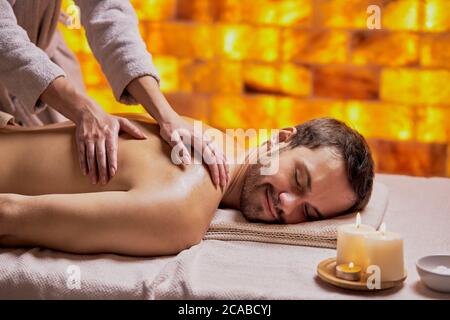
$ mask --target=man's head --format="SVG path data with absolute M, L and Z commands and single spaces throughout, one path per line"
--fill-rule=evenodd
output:
M 318 118 L 294 127 L 280 130 L 278 136 L 278 142 L 274 144 L 269 143 L 268 148 L 273 150 L 277 148 L 279 152 L 278 157 L 274 157 L 271 161 L 279 161 L 277 173 L 270 175 L 260 175 L 261 164 L 252 164 L 246 174 L 240 201 L 242 212 L 249 221 L 257 221 L 294 223 L 331 218 L 340 214 L 362 210 L 369 201 L 372 190 L 374 174 L 374 165 L 370 150 L 364 138 L 357 132 L 342 122 L 331 118 Z

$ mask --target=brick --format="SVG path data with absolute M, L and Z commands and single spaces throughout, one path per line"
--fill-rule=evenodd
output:
M 249 1 L 247 0 L 218 0 L 218 20 L 223 23 L 240 23 L 244 21 L 246 10 L 247 5 L 248 7 Z
M 164 21 L 173 20 L 175 17 L 177 0 L 132 0 L 131 2 L 139 19 L 139 20 L 152 21 Z
M 146 113 L 145 109 L 140 105 L 125 105 L 116 101 L 110 88 L 108 87 L 100 88 L 95 87 L 91 88 L 88 88 L 88 95 L 96 101 L 106 112 L 111 113 Z
M 103 73 L 99 64 L 95 58 L 91 55 L 84 54 L 80 54 L 77 56 L 79 60 L 84 82 L 87 87 L 103 87 L 107 86 L 107 81 Z
M 202 94 L 180 93 L 169 93 L 165 96 L 170 104 L 178 114 L 189 117 L 206 122 L 209 122 L 210 100 L 208 96 Z
M 190 44 L 191 42 L 193 57 L 201 59 L 212 59 L 215 55 L 215 46 L 213 45 L 216 34 L 216 28 L 211 25 L 207 24 L 196 24 L 192 29 L 191 37 L 190 35 L 189 40 Z
M 92 52 L 89 45 L 83 28 L 81 29 L 70 29 L 64 26 L 59 26 L 59 29 L 61 32 L 65 41 L 70 49 L 75 53 L 92 54 Z
M 281 98 L 278 102 L 279 110 L 282 110 L 275 120 L 275 127 L 280 128 L 298 125 L 313 119 L 323 117 L 331 117 L 339 120 L 344 121 L 344 103 L 338 100 L 316 99 L 305 99 Z
M 418 103 L 441 104 L 450 104 L 450 88 L 447 83 L 450 83 L 450 71 L 446 70 L 424 70 L 410 69 L 394 68 L 383 70 L 381 76 L 381 98 L 386 101 L 390 101 L 404 103 Z
M 153 54 L 169 55 L 186 58 L 211 59 L 214 55 L 214 47 L 212 44 L 214 30 L 212 26 L 204 25 L 203 24 L 195 25 L 180 23 L 152 23 L 147 25 L 147 31 L 148 35 L 146 41 L 149 51 Z
M 378 138 L 394 140 L 410 140 L 414 138 L 414 127 L 415 111 L 412 106 L 390 103 L 368 102 L 352 100 L 345 103 L 344 110 L 344 118 L 346 123 L 360 132 L 364 136 L 368 138 Z
M 240 62 L 230 61 L 209 61 L 205 62 L 188 60 L 189 61 L 183 61 L 180 65 L 180 76 L 179 89 L 184 92 L 209 93 L 236 93 L 240 94 L 242 91 L 242 67 Z
M 249 63 L 244 66 L 244 85 L 246 92 L 254 93 L 271 94 L 306 96 L 311 94 L 311 75 L 308 68 L 294 64 L 263 64 Z
M 284 0 L 286 1 L 247 1 L 247 8 L 245 17 L 245 21 L 254 24 L 262 24 L 284 26 L 307 26 L 311 23 L 312 9 L 312 2 L 309 0 L 300 0 L 290 1 Z
M 423 12 L 424 8 L 424 4 L 422 0 L 401 0 L 399 1 L 388 1 L 386 5 L 382 9 L 382 28 L 390 30 L 399 30 L 418 31 L 422 29 L 421 20 L 421 16 Z
M 423 4 L 421 0 L 397 0 L 393 1 L 375 0 L 317 0 L 315 22 L 318 27 L 339 28 L 367 29 L 367 20 L 369 16 L 367 9 L 369 5 L 378 5 L 381 10 L 381 25 L 382 29 L 399 30 L 409 30 L 416 31 L 420 30 L 420 15 L 423 9 Z
M 442 32 L 450 30 L 450 1 L 446 0 L 427 0 L 425 3 L 425 16 L 423 30 L 433 32 Z
M 177 11 L 177 19 L 182 20 L 188 20 L 200 22 L 212 22 L 217 19 L 218 11 L 218 1 L 202 0 L 178 0 Z
M 223 128 L 266 128 L 266 129 L 287 127 L 297 125 L 309 120 L 320 117 L 332 117 L 338 119 L 343 120 L 343 102 L 328 100 L 321 100 L 299 99 L 288 97 L 278 97 L 266 95 L 257 95 L 227 96 L 222 95 L 213 97 L 211 119 L 211 125 Z
M 222 24 L 217 26 L 216 33 L 217 36 L 215 44 L 216 44 L 216 53 L 218 57 L 226 59 L 235 60 L 242 60 L 248 58 L 249 44 L 249 40 L 251 37 L 251 28 L 246 25 L 226 25 Z
M 179 61 L 176 57 L 170 56 L 156 56 L 153 60 L 155 66 L 158 71 L 161 78 L 160 88 L 164 92 L 173 92 L 178 90 L 179 86 Z
M 214 62 L 212 77 L 206 80 L 212 84 L 212 91 L 215 93 L 225 93 L 229 94 L 231 93 L 238 94 L 242 93 L 243 87 L 243 74 L 242 65 L 240 62 L 228 61 L 222 61 L 218 60 Z M 211 79 L 215 79 L 212 82 Z
M 278 28 L 266 27 L 261 27 L 255 28 L 248 25 L 226 25 L 222 24 L 217 26 L 216 33 L 216 53 L 218 57 L 233 60 L 252 60 L 269 62 L 277 60 L 279 55 L 279 46 L 280 36 Z
M 421 142 L 425 142 L 427 143 L 434 142 L 444 143 L 450 141 L 450 107 L 438 106 L 418 106 L 417 109 L 417 140 Z
M 319 64 L 334 63 L 344 63 L 348 61 L 348 49 L 349 37 L 348 33 L 344 31 L 328 30 L 309 31 L 298 29 L 285 29 L 282 34 L 282 40 L 281 53 L 283 61 L 293 61 L 303 63 Z
M 264 128 L 269 129 L 277 127 L 277 120 L 284 111 L 282 108 L 278 108 L 279 98 L 268 95 L 217 95 L 212 98 L 211 124 L 216 127 L 221 128 Z
M 317 26 L 331 28 L 366 28 L 367 24 L 366 21 L 368 16 L 366 12 L 368 5 L 368 1 L 362 0 L 316 0 L 316 11 L 315 22 Z
M 357 31 L 352 35 L 351 44 L 351 63 L 358 65 L 368 65 L 399 66 L 408 66 L 417 65 L 419 61 L 419 36 L 415 34 L 406 32 L 399 32 L 369 31 Z
M 370 100 L 377 99 L 379 95 L 378 90 L 378 72 L 376 69 L 366 68 L 357 68 L 345 66 L 320 66 L 315 68 L 314 73 L 314 95 L 320 97 L 362 99 L 366 99 Z
M 447 144 L 426 144 L 417 142 L 403 141 L 392 141 L 377 139 L 369 139 L 368 143 L 371 148 L 376 166 L 376 171 L 381 173 L 401 174 L 419 176 L 446 176 L 446 168 L 447 148 Z
M 148 50 L 154 55 L 160 54 L 165 55 L 174 54 L 174 48 L 172 48 L 177 40 L 172 40 L 176 32 L 177 24 L 161 23 L 146 23 L 147 35 L 145 40 Z M 180 44 L 181 47 L 184 44 Z
M 233 23 L 247 23 L 257 25 L 286 26 L 309 26 L 312 20 L 313 8 L 313 0 L 285 0 L 281 1 L 265 0 L 215 0 L 217 6 L 218 20 L 222 22 Z
M 278 28 L 266 27 L 258 27 L 253 30 L 251 36 L 246 41 L 250 42 L 249 50 L 249 54 L 248 58 L 254 60 L 259 61 L 270 62 L 278 60 L 279 54 L 280 33 Z
M 443 34 L 423 34 L 421 41 L 421 63 L 423 66 L 438 67 L 442 67 L 450 69 L 450 34 L 445 33 Z

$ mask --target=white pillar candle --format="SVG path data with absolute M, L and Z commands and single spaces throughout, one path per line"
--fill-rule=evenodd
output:
M 379 267 L 381 272 L 381 281 L 394 281 L 403 278 L 404 274 L 403 237 L 399 234 L 391 232 L 386 232 L 385 224 L 383 223 L 378 232 L 366 235 L 365 240 L 365 245 L 368 263 L 368 266 L 375 265 Z
M 365 243 L 364 236 L 365 236 L 371 233 L 375 233 L 377 231 L 372 226 L 361 224 L 361 218 L 358 212 L 356 219 L 356 223 L 343 225 L 337 228 L 337 265 L 353 263 L 353 264 L 361 267 L 365 273 L 367 266 L 367 257 L 365 251 Z

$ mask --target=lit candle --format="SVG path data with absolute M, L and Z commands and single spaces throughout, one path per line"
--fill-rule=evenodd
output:
M 364 236 L 377 231 L 372 226 L 361 224 L 361 218 L 359 212 L 356 217 L 356 223 L 343 225 L 337 228 L 337 265 L 343 264 L 347 264 L 351 262 L 361 267 L 365 271 L 368 265 L 364 247 L 365 243 Z
M 378 232 L 366 235 L 365 240 L 366 253 L 368 261 L 368 265 L 375 265 L 379 267 L 381 272 L 381 281 L 393 281 L 398 280 L 404 277 L 403 239 L 401 235 L 391 232 L 386 232 L 386 226 L 383 222 Z
M 361 277 L 361 267 L 356 265 L 355 266 L 353 262 L 348 263 L 350 264 L 341 264 L 336 266 L 336 277 L 347 280 L 354 281 L 359 281 Z

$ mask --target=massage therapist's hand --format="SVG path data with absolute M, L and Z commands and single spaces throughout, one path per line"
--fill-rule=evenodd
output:
M 202 137 L 202 133 L 195 132 L 193 124 L 189 123 L 179 116 L 177 114 L 168 120 L 162 121 L 159 123 L 160 127 L 160 135 L 167 143 L 181 151 L 181 162 L 186 165 L 191 163 L 191 156 L 187 147 L 184 142 L 188 143 L 192 146 L 201 146 L 201 150 L 194 150 L 200 154 L 201 154 L 207 165 L 215 185 L 219 185 L 225 187 L 229 180 L 229 174 L 226 157 L 215 144 L 210 142 L 208 138 Z
M 182 151 L 182 157 L 180 160 L 185 164 L 189 164 L 191 159 L 190 152 L 183 142 L 190 142 L 192 146 L 201 145 L 203 150 L 195 150 L 201 152 L 202 156 L 209 168 L 212 179 L 215 185 L 225 186 L 229 180 L 229 176 L 226 158 L 220 150 L 212 143 L 206 141 L 194 133 L 193 125 L 187 122 L 174 111 L 160 90 L 158 83 L 152 76 L 143 76 L 135 79 L 128 84 L 127 90 L 149 113 L 158 123 L 160 127 L 160 135 L 168 144 Z
M 80 167 L 85 175 L 89 174 L 92 183 L 95 184 L 100 181 L 102 184 L 106 184 L 117 172 L 118 135 L 121 130 L 126 132 L 135 138 L 141 139 L 145 139 L 145 135 L 136 127 L 124 118 L 109 115 L 96 103 L 92 99 L 77 91 L 73 85 L 64 77 L 59 77 L 52 82 L 41 95 L 39 99 L 64 115 L 76 124 L 76 140 Z
M 89 174 L 92 184 L 99 182 L 105 184 L 116 174 L 117 168 L 118 136 L 120 131 L 125 131 L 133 137 L 140 139 L 146 139 L 145 135 L 127 119 L 107 114 L 103 109 L 94 102 L 88 100 L 84 111 L 80 117 L 75 120 L 76 128 L 76 140 L 78 151 L 80 166 L 85 175 Z

